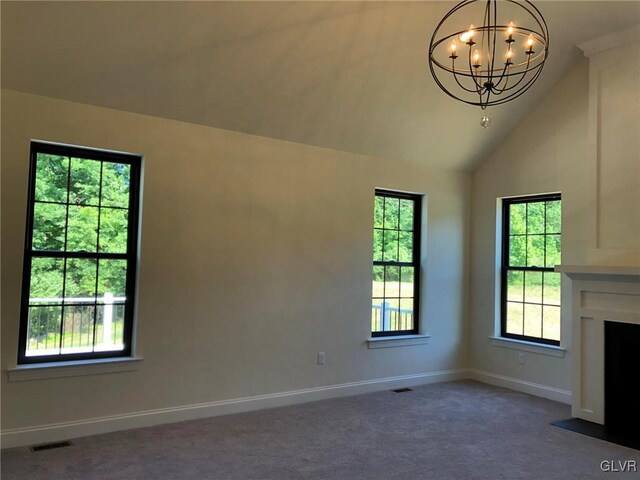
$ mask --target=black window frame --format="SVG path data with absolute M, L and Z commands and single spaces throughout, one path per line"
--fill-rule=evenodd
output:
M 36 141 L 31 141 L 25 243 L 22 286 L 18 354 L 18 364 L 61 363 L 82 360 L 131 357 L 133 350 L 133 333 L 136 299 L 140 220 L 140 204 L 142 156 L 77 146 L 72 146 Z M 123 350 L 26 356 L 27 343 L 32 259 L 38 257 L 58 258 L 67 259 L 71 258 L 108 259 L 121 259 L 127 261 L 123 334 Z M 77 158 L 131 165 L 130 172 L 127 249 L 126 253 L 46 251 L 32 249 L 35 204 L 36 166 L 38 154 L 50 154 L 73 158 Z
M 373 260 L 373 266 L 383 266 L 414 267 L 413 315 L 413 328 L 409 330 L 381 331 L 373 331 L 371 328 L 371 318 L 370 322 L 371 337 L 384 337 L 410 335 L 420 334 L 420 309 L 421 243 L 422 207 L 423 195 L 384 189 L 375 189 L 374 200 L 374 207 L 376 197 L 384 197 L 410 200 L 414 202 L 413 221 L 413 231 L 412 262 L 388 261 L 379 261 Z M 373 233 L 377 229 L 374 222 Z
M 507 332 L 507 306 L 508 298 L 507 294 L 508 284 L 508 271 L 555 272 L 554 267 L 524 266 L 510 266 L 509 249 L 510 245 L 509 241 L 510 233 L 510 206 L 516 204 L 553 201 L 561 201 L 561 193 L 535 195 L 505 198 L 502 199 L 501 265 L 501 304 L 500 333 L 502 337 L 512 339 L 541 344 L 559 346 L 561 341 L 542 337 L 535 337 L 510 333 Z M 560 232 L 560 238 L 562 238 L 562 229 Z M 545 256 L 546 254 L 546 241 L 545 243 Z

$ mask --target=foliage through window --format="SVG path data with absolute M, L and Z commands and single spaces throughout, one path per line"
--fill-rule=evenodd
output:
M 503 199 L 502 284 L 501 335 L 506 337 L 542 343 L 559 345 L 561 329 L 560 274 L 553 271 L 556 264 L 560 264 L 561 252 L 561 194 L 553 194 L 530 197 Z
M 371 327 L 373 336 L 401 335 L 418 333 L 418 322 L 420 258 L 420 238 L 421 196 L 380 190 L 376 190 L 375 197 L 373 242 L 374 246 L 373 257 L 373 273 L 372 312 Z
M 131 345 L 137 252 L 140 157 L 129 155 L 34 142 L 31 147 L 31 159 L 20 333 L 19 363 L 48 362 L 131 355 Z

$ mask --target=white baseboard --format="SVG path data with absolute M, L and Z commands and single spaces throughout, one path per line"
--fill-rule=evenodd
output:
M 77 421 L 6 430 L 1 432 L 0 443 L 2 448 L 10 448 L 52 442 L 128 429 L 146 427 L 163 424 L 282 406 L 398 388 L 469 378 L 469 370 L 460 369 L 383 378 L 290 391 L 256 396 L 144 411 L 127 414 L 93 418 Z
M 572 394 L 570 390 L 565 390 L 527 381 L 504 376 L 482 371 L 474 370 L 469 370 L 469 378 L 482 382 L 493 385 L 518 391 L 540 397 L 545 398 L 567 404 L 571 404 L 572 398 Z
M 391 377 L 340 384 L 248 397 L 159 409 L 75 421 L 2 431 L 0 438 L 1 448 L 10 448 L 59 441 L 128 429 L 147 427 L 163 424 L 283 406 L 399 388 L 472 378 L 477 381 L 565 403 L 571 405 L 571 392 L 527 381 L 476 370 L 459 369 Z

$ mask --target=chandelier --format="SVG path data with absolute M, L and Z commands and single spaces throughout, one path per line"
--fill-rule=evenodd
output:
M 488 107 L 502 104 L 517 98 L 529 89 L 538 78 L 548 57 L 549 35 L 546 23 L 539 10 L 530 1 L 502 0 L 464 0 L 451 9 L 438 24 L 432 36 L 429 47 L 429 67 L 435 81 L 440 88 L 451 97 L 471 105 L 480 106 L 483 111 Z M 485 113 L 480 124 L 485 128 L 489 126 L 490 119 Z M 478 27 L 467 23 L 470 18 L 482 20 Z

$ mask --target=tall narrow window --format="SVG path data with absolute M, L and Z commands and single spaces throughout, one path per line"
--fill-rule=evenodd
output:
M 505 337 L 541 343 L 559 345 L 561 329 L 561 316 L 560 273 L 554 272 L 554 266 L 560 263 L 561 253 L 561 201 L 560 194 L 503 199 L 502 281 L 501 335 Z
M 376 190 L 375 196 L 373 241 L 374 245 L 373 258 L 373 294 L 371 327 L 373 336 L 382 336 L 412 334 L 418 333 L 419 282 L 420 270 L 420 240 L 421 196 L 404 193 Z
M 141 158 L 137 156 L 33 142 L 31 146 L 30 174 L 18 363 L 38 363 L 131 355 L 137 254 L 139 190 Z

